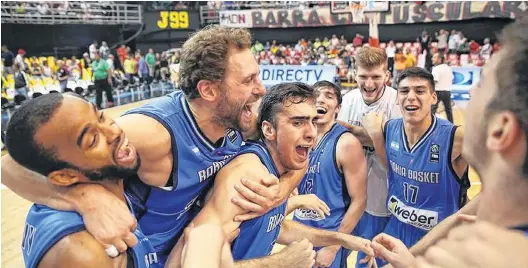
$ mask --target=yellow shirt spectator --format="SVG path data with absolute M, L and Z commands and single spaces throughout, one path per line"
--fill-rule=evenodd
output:
M 412 53 L 408 53 L 406 56 L 405 64 L 405 68 L 410 68 L 415 66 L 416 64 L 416 58 Z
M 136 72 L 136 66 L 137 64 L 135 60 L 127 58 L 124 62 L 124 67 L 123 65 L 126 74 L 135 74 Z

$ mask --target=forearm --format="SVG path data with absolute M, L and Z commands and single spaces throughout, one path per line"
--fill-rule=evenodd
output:
M 366 205 L 366 197 L 363 201 L 355 200 L 352 203 L 345 214 L 341 223 L 338 229 L 338 233 L 339 232 L 347 234 L 351 234 L 357 224 L 365 209 Z
M 279 196 L 279 200 L 277 200 L 276 204 L 280 204 L 288 199 L 290 195 L 293 191 L 299 184 L 307 170 L 307 165 L 305 168 L 301 170 L 291 171 L 287 173 L 280 177 L 279 187 L 280 191 Z
M 430 231 L 410 249 L 411 253 L 416 256 L 425 253 L 425 250 L 437 242 L 441 238 L 446 236 L 450 229 L 451 229 L 458 225 L 461 221 L 457 219 L 458 215 L 463 214 L 471 215 L 475 215 L 478 204 L 479 196 L 477 196 L 463 207 L 456 213 L 452 215 L 445 219 L 436 226 Z
M 252 268 L 256 267 L 261 268 L 291 268 L 287 266 L 286 266 L 284 262 L 282 261 L 280 257 L 280 253 L 256 259 L 243 260 L 235 262 L 235 268 Z
M 321 229 L 316 229 L 299 223 L 291 220 L 285 220 L 281 228 L 277 241 L 279 244 L 288 245 L 294 242 L 302 240 L 304 238 L 308 239 L 313 245 L 315 247 L 322 247 L 327 246 L 338 245 L 342 246 L 346 243 L 343 238 L 343 234 L 338 232 L 333 232 Z
M 375 134 L 370 138 L 372 138 L 373 144 L 375 151 L 376 155 L 385 169 L 388 170 L 388 165 L 385 147 L 385 140 L 382 132 L 381 133 Z
M 296 195 L 298 196 L 294 196 L 288 199 L 287 207 L 286 211 L 286 215 L 288 215 L 298 208 L 299 208 L 303 205 L 302 204 L 300 201 L 303 199 L 299 196 L 301 195 Z

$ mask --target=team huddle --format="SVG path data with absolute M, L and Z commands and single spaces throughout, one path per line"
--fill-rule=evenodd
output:
M 425 69 L 416 67 L 405 70 L 396 79 L 396 89 L 385 85 L 389 76 L 386 52 L 377 48 L 364 47 L 355 54 L 355 74 L 358 88 L 342 96 L 341 89 L 330 81 L 320 81 L 315 84 L 281 83 L 266 90 L 259 79 L 259 67 L 250 51 L 251 37 L 248 30 L 215 25 L 204 28 L 191 37 L 183 46 L 180 67 L 181 90 L 154 100 L 113 120 L 81 97 L 71 94 L 48 94 L 27 102 L 14 113 L 7 128 L 6 141 L 9 154 L 2 159 L 2 182 L 18 194 L 34 203 L 27 216 L 22 246 L 25 267 L 346 267 L 350 251 L 358 251 L 356 267 L 379 267 L 389 264 L 395 267 L 448 267 L 420 257 L 459 222 L 459 214 L 469 214 L 485 220 L 490 219 L 482 205 L 492 198 L 484 192 L 468 204 L 468 163 L 483 171 L 475 141 L 463 142 L 465 129 L 432 114 L 432 106 L 437 103 L 434 76 Z M 202 241 L 192 241 L 191 230 L 214 225 L 220 230 L 222 257 L 213 255 L 194 258 L 193 249 L 203 250 L 216 244 L 213 235 Z M 509 227 L 528 233 L 527 222 L 513 222 Z M 483 71 L 483 79 L 491 79 L 496 63 Z M 271 254 L 276 243 L 287 246 L 279 252 Z M 285 219 L 292 212 L 293 220 Z M 472 132 L 482 131 L 474 126 Z M 499 102 L 494 109 L 502 109 Z

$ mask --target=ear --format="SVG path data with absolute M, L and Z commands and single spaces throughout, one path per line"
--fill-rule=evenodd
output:
M 338 104 L 335 111 L 336 115 L 336 120 L 339 113 L 341 108 L 341 104 Z
M 431 104 L 435 105 L 438 104 L 438 97 L 436 92 L 433 88 L 432 93 L 433 91 L 432 95 L 432 99 L 433 103 Z
M 47 175 L 48 179 L 55 185 L 60 186 L 70 186 L 74 184 L 80 182 L 84 182 L 88 180 L 79 172 L 75 170 L 71 169 L 61 169 L 63 170 L 54 171 Z
M 520 135 L 522 135 L 520 125 L 514 114 L 511 112 L 502 112 L 492 117 L 488 124 L 487 134 L 486 145 L 490 150 L 498 152 L 503 152 L 511 148 L 519 146 L 518 142 L 523 139 Z
M 208 80 L 200 80 L 197 85 L 197 89 L 199 94 L 202 99 L 212 102 L 216 101 L 218 99 L 219 91 L 219 82 L 215 82 Z
M 272 123 L 267 121 L 263 121 L 261 126 L 263 135 L 266 140 L 275 140 L 276 138 L 276 132 L 275 128 Z

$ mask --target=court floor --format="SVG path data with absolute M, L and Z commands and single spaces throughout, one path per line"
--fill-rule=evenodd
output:
M 1 194 L 1 260 L 1 267 L 20 268 L 24 267 L 21 251 L 21 244 L 22 236 L 26 214 L 31 204 L 31 203 L 23 199 L 15 194 L 9 189 L 2 187 Z M 118 116 L 126 111 L 130 109 L 147 103 L 148 100 L 111 108 L 105 110 L 107 115 L 114 117 Z M 481 189 L 480 181 L 475 172 L 471 169 L 470 176 L 472 186 L 468 192 L 470 198 L 476 195 Z M 460 125 L 464 124 L 462 110 L 454 106 L 454 113 L 455 123 Z M 348 258 L 349 268 L 355 263 L 355 253 Z M 280 250 L 281 246 L 277 246 L 276 250 Z

